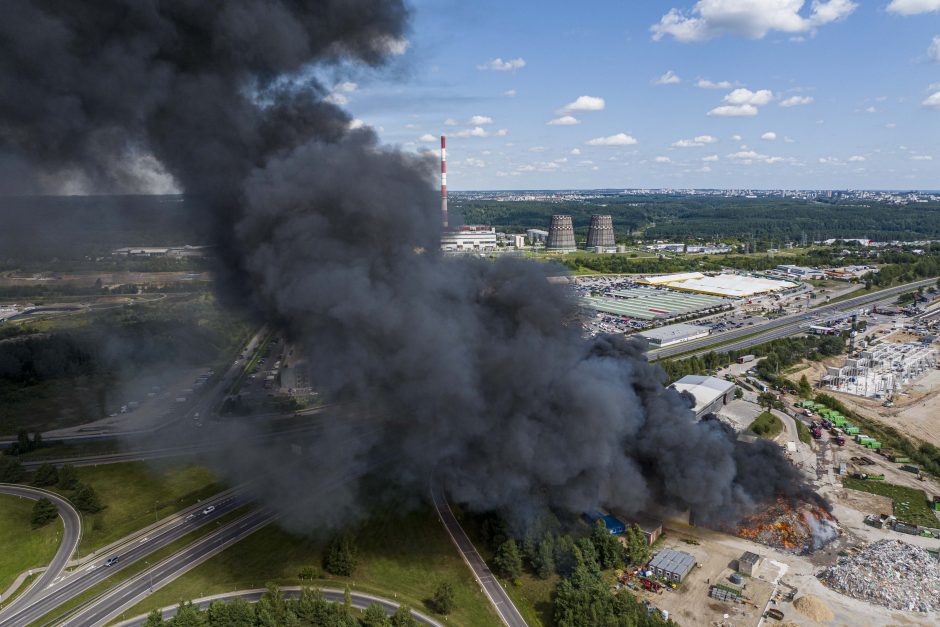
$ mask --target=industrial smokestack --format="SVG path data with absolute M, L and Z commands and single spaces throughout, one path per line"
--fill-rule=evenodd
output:
M 441 211 L 442 225 L 444 229 L 448 229 L 449 225 L 447 199 L 446 170 L 446 137 L 442 135 L 441 138 Z

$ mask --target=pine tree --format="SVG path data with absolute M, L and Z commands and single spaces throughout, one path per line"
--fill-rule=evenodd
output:
M 517 542 L 510 538 L 505 541 L 498 549 L 494 559 L 494 565 L 499 573 L 508 579 L 513 580 L 521 576 L 522 572 L 522 557 Z
M 437 612 L 443 615 L 449 614 L 453 610 L 455 601 L 453 587 L 450 582 L 444 581 L 439 584 L 432 598 L 432 605 Z
M 351 537 L 346 534 L 334 538 L 328 546 L 324 560 L 324 568 L 332 574 L 340 576 L 351 576 L 355 569 L 356 565 L 356 551 Z
M 46 525 L 58 516 L 58 511 L 55 505 L 47 498 L 40 498 L 35 503 L 32 509 L 31 518 L 32 527 L 36 529 Z
M 58 470 L 58 486 L 65 490 L 70 490 L 75 489 L 78 483 L 78 476 L 75 467 L 67 463 Z
M 96 513 L 102 510 L 103 506 L 96 492 L 90 485 L 79 483 L 75 489 L 75 492 L 72 498 L 73 503 L 77 509 L 85 513 Z
M 36 471 L 33 480 L 33 484 L 37 486 L 47 486 L 56 485 L 59 481 L 58 469 L 52 464 L 42 464 Z
M 363 614 L 361 621 L 363 627 L 391 627 L 391 622 L 384 608 L 376 602 L 367 607 Z

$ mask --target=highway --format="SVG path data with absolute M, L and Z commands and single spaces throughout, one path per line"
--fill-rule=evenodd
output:
M 266 588 L 231 592 L 193 600 L 193 604 L 204 610 L 215 600 L 231 601 L 237 598 L 253 603 L 258 601 L 267 592 Z M 383 607 L 388 615 L 392 615 L 397 611 L 399 604 L 388 599 L 354 591 L 350 592 L 352 607 L 362 610 L 373 604 L 377 604 Z M 335 603 L 345 603 L 345 591 L 331 588 L 318 588 L 325 600 Z M 444 627 L 441 623 L 413 609 L 410 615 L 421 624 L 437 627 Z M 114 627 L 140 627 L 146 623 L 147 615 L 141 615 L 115 624 Z M 299 585 L 280 588 L 283 598 L 299 598 L 302 589 Z M 164 620 L 174 617 L 178 606 L 169 606 L 161 610 Z
M 35 593 L 28 604 L 15 602 L 0 615 L 0 625 L 27 625 L 37 620 L 63 603 L 78 595 L 137 561 L 183 537 L 201 526 L 209 524 L 233 510 L 245 504 L 243 500 L 229 491 L 207 500 L 195 507 L 170 517 L 156 527 L 144 533 L 139 532 L 129 536 L 118 545 L 97 555 L 93 560 L 60 577 L 49 577 L 49 572 L 43 574 L 43 586 L 35 586 Z M 117 563 L 109 567 L 104 565 L 107 559 L 115 556 L 120 558 Z M 202 509 L 211 505 L 216 509 L 208 514 L 201 514 Z
M 696 340 L 648 351 L 647 355 L 650 361 L 680 355 L 686 356 L 701 355 L 714 350 L 728 351 L 744 349 L 776 339 L 802 332 L 807 327 L 838 312 L 845 312 L 864 306 L 887 301 L 901 293 L 921 287 L 936 285 L 936 278 L 901 285 L 871 293 L 864 294 L 835 303 L 824 305 L 810 310 L 781 317 L 759 325 L 735 329 Z M 730 342 L 736 339 L 740 341 Z
M 456 547 L 505 625 L 509 627 L 527 627 L 527 624 L 506 592 L 483 559 L 479 554 L 453 514 L 446 499 L 442 486 L 432 480 L 431 493 L 433 503 L 441 521 Z
M 170 582 L 239 541 L 275 520 L 277 516 L 272 511 L 260 510 L 248 514 L 195 541 L 171 556 L 106 591 L 69 616 L 61 625 L 72 627 L 86 627 L 105 624 L 155 590 Z
M 42 490 L 21 485 L 5 484 L 0 484 L 0 493 L 22 497 L 34 500 L 46 498 L 55 504 L 64 524 L 63 536 L 59 547 L 53 559 L 41 576 L 37 578 L 31 586 L 6 607 L 0 610 L 0 624 L 6 624 L 6 616 L 13 614 L 17 608 L 25 605 L 53 583 L 61 574 L 79 543 L 82 532 L 82 523 L 81 516 L 68 500 L 56 494 Z

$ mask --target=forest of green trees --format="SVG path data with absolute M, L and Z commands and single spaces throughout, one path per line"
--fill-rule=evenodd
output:
M 612 195 L 590 200 L 548 201 L 522 201 L 514 202 L 453 198 L 450 210 L 461 215 L 467 224 L 486 224 L 519 232 L 529 228 L 548 229 L 551 214 L 571 214 L 577 235 L 585 239 L 591 214 L 612 214 L 617 240 L 633 237 L 674 240 L 691 239 L 772 241 L 776 242 L 814 240 L 833 238 L 867 238 L 877 240 L 911 240 L 940 238 L 940 203 L 922 203 L 900 207 L 886 203 L 846 201 L 831 203 L 779 198 L 730 198 L 714 196 L 645 195 L 641 196 Z

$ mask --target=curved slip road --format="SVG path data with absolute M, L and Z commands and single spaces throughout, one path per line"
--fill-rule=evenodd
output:
M 253 589 L 221 594 L 193 600 L 193 604 L 201 609 L 205 609 L 215 600 L 229 601 L 239 598 L 252 603 L 256 602 L 268 591 L 265 589 Z M 364 609 L 373 604 L 379 604 L 390 617 L 397 611 L 399 604 L 387 599 L 351 590 L 350 594 L 352 607 L 359 609 Z M 338 603 L 345 603 L 345 591 L 336 589 L 320 588 L 320 592 L 327 601 Z M 417 611 L 412 609 L 410 613 L 413 618 L 421 624 L 437 627 L 444 627 L 441 623 Z M 113 625 L 116 627 L 138 627 L 144 625 L 147 619 L 147 615 L 141 615 Z M 297 586 L 279 588 L 285 598 L 299 598 L 302 588 Z M 177 606 L 171 606 L 160 609 L 165 620 L 176 615 Z
M 132 535 L 129 542 L 124 542 L 112 549 L 97 554 L 93 560 L 58 578 L 44 579 L 49 582 L 41 587 L 35 586 L 35 594 L 28 603 L 14 603 L 12 611 L 0 614 L 0 625 L 28 625 L 80 594 L 139 560 L 187 535 L 199 527 L 210 523 L 245 504 L 245 500 L 226 491 L 192 508 L 193 514 L 187 516 L 173 515 L 147 534 L 136 533 Z M 119 561 L 111 567 L 105 567 L 106 559 L 119 555 Z M 202 514 L 198 508 L 212 505 L 216 508 L 208 514 Z
M 528 627 L 523 617 L 481 556 L 477 551 L 457 520 L 448 504 L 442 487 L 437 483 L 432 481 L 431 488 L 432 499 L 440 519 L 456 547 L 467 564 L 504 624 L 508 627 Z
M 79 513 L 68 500 L 54 493 L 41 489 L 15 484 L 0 484 L 0 493 L 36 500 L 46 498 L 55 504 L 64 524 L 63 536 L 59 548 L 54 557 L 42 575 L 35 580 L 33 584 L 6 607 L 0 610 L 0 624 L 6 624 L 6 617 L 10 616 L 16 608 L 21 607 L 52 584 L 61 574 L 80 541 L 82 530 L 82 522 Z

